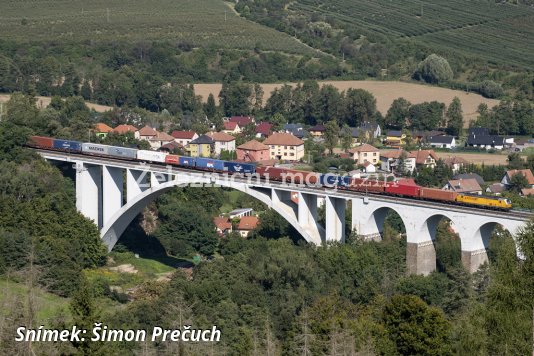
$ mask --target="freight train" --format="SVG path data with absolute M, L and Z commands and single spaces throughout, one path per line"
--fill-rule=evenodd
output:
M 512 205 L 509 199 L 499 197 L 471 194 L 458 193 L 439 189 L 420 187 L 412 181 L 406 180 L 392 182 L 354 178 L 347 176 L 343 176 L 275 167 L 257 167 L 252 163 L 235 162 L 206 158 L 173 155 L 162 152 L 104 145 L 100 144 L 57 139 L 39 136 L 31 136 L 28 142 L 28 146 L 38 148 L 99 156 L 110 157 L 119 159 L 178 166 L 189 169 L 219 172 L 255 174 L 264 179 L 283 182 L 291 184 L 316 186 L 334 188 L 371 194 L 379 194 L 431 201 L 501 210 L 506 211 L 511 210 Z

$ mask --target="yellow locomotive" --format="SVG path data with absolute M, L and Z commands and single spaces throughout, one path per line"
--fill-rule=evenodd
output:
M 512 208 L 512 204 L 510 200 L 505 198 L 495 197 L 491 196 L 477 195 L 463 194 L 459 193 L 456 197 L 455 201 L 460 204 L 472 205 L 486 207 L 492 209 L 505 210 L 509 210 Z

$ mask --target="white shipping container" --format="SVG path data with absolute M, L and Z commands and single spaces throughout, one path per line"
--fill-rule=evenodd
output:
M 156 151 L 142 150 L 138 150 L 137 153 L 137 159 L 142 161 L 153 162 L 157 162 L 164 163 L 167 153 Z

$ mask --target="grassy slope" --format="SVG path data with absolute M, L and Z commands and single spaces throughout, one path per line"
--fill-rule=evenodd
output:
M 534 8 L 507 4 L 500 4 L 493 1 L 481 0 L 452 0 L 448 1 L 438 0 L 362 0 L 357 2 L 357 7 L 352 0 L 331 0 L 326 3 L 318 0 L 301 0 L 293 3 L 290 9 L 300 11 L 321 13 L 326 17 L 330 17 L 359 29 L 364 33 L 384 34 L 392 38 L 410 38 L 446 50 L 459 51 L 499 62 L 534 68 Z
M 74 41 L 92 39 L 113 40 L 117 39 L 134 40 L 154 40 L 158 39 L 177 40 L 187 40 L 197 46 L 213 45 L 217 47 L 251 49 L 259 42 L 264 50 L 276 50 L 291 53 L 316 53 L 288 35 L 238 17 L 230 7 L 220 0 L 75 0 L 39 0 L 33 1 L 5 0 L 0 3 L 0 31 L 3 39 L 34 40 L 63 40 Z
M 58 316 L 62 310 L 68 315 L 68 304 L 69 300 L 44 291 L 44 290 L 35 287 L 34 294 L 34 299 L 37 311 L 37 319 L 38 323 L 42 323 L 47 326 L 50 320 Z M 7 315 L 10 307 L 15 300 L 21 301 L 25 303 L 28 299 L 28 289 L 26 285 L 2 279 L 0 279 L 0 314 Z

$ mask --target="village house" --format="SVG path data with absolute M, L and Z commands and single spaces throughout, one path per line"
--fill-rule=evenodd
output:
M 254 123 L 254 118 L 249 116 L 232 116 L 226 121 L 238 123 L 239 127 L 243 128 L 248 125 Z
M 304 129 L 303 125 L 301 124 L 286 124 L 283 129 L 282 132 L 293 134 L 294 136 L 299 138 L 302 139 L 308 134 L 308 131 Z
M 434 168 L 438 159 L 438 158 L 434 151 L 432 150 L 420 150 L 416 151 L 413 151 L 408 154 L 408 158 L 415 158 L 415 164 L 417 168 L 422 167 L 427 167 Z
M 149 138 L 148 141 L 150 144 L 151 148 L 156 149 L 160 149 L 163 145 L 168 144 L 172 142 L 175 143 L 174 138 L 174 137 L 164 132 L 156 132 L 155 136 Z
M 188 145 L 191 141 L 199 137 L 197 133 L 193 131 L 180 131 L 176 130 L 171 133 L 171 136 L 175 137 L 174 138 L 175 142 L 179 143 L 180 145 L 184 147 Z
M 465 146 L 487 149 L 494 149 L 501 150 L 505 147 L 506 141 L 504 137 L 495 135 L 490 135 L 489 129 L 485 128 L 470 128 L 468 134 L 468 138 Z
M 232 224 L 227 217 L 214 217 L 213 220 L 217 233 L 221 236 L 227 235 L 227 234 L 232 232 Z
M 511 185 L 511 181 L 513 176 L 517 174 L 521 174 L 524 175 L 527 181 L 529 186 L 528 188 L 534 188 L 534 176 L 531 170 L 529 169 L 525 169 L 521 170 L 507 170 L 505 174 L 501 181 L 501 183 L 508 187 L 509 186 Z
M 534 196 L 534 188 L 525 188 L 521 189 L 521 195 L 524 196 Z
M 433 148 L 444 148 L 448 149 L 455 148 L 456 146 L 456 141 L 454 137 L 446 135 L 441 135 L 443 136 L 434 136 L 428 137 L 427 143 Z
M 105 138 L 106 138 L 110 131 L 111 133 L 113 130 L 111 127 L 104 123 L 98 123 L 95 125 L 94 132 L 97 137 L 104 139 Z
M 133 133 L 134 137 L 134 138 L 139 139 L 139 132 L 137 128 L 135 126 L 126 124 L 121 124 L 114 128 L 112 132 L 118 134 L 123 134 L 123 135 L 130 132 Z
M 463 179 L 463 180 L 470 179 L 475 179 L 480 186 L 486 185 L 484 180 L 479 174 L 473 173 L 461 173 L 463 174 L 458 174 L 454 176 L 453 177 L 454 180 L 458 180 Z
M 459 193 L 482 194 L 482 188 L 478 183 L 476 179 L 470 178 L 472 179 L 467 179 L 449 180 L 443 188 L 445 190 L 453 191 Z
M 372 141 L 374 139 L 378 138 L 382 133 L 380 125 L 374 123 L 368 122 L 363 122 L 359 127 L 355 128 L 351 128 L 353 140 L 354 143 L 358 143 L 363 141 L 368 142 Z
M 273 125 L 267 122 L 262 122 L 256 126 L 256 137 L 259 138 L 265 138 L 269 136 L 271 134 Z
M 437 130 L 417 130 L 411 132 L 411 136 L 414 142 L 417 143 L 428 144 L 429 139 L 430 137 L 445 136 L 446 134 L 445 132 Z
M 380 157 L 379 150 L 373 146 L 368 144 L 364 144 L 348 151 L 351 157 L 355 162 L 356 165 L 362 165 L 367 162 L 368 162 L 374 165 L 380 163 Z
M 461 157 L 458 157 L 454 156 L 452 157 L 448 157 L 444 159 L 444 163 L 449 167 L 450 167 L 453 173 L 454 174 L 458 173 L 457 172 L 468 164 L 468 161 Z
M 138 134 L 139 132 L 139 139 L 147 141 L 153 137 L 154 137 L 157 135 L 157 131 L 149 126 L 147 125 L 145 125 L 145 126 L 140 129 L 139 128 Z
M 245 216 L 240 219 L 237 229 L 236 229 L 239 234 L 243 237 L 248 237 L 251 231 L 255 229 L 258 225 L 259 221 L 258 217 L 254 216 Z
M 384 151 L 380 152 L 381 170 L 393 173 L 402 172 L 413 172 L 416 165 L 416 161 L 415 157 L 409 157 L 407 152 L 402 149 L 392 150 Z
M 324 125 L 320 124 L 317 125 L 308 129 L 308 131 L 312 137 L 318 138 L 322 138 L 323 137 L 326 130 L 326 128 Z
M 298 161 L 304 157 L 304 141 L 290 134 L 286 133 L 274 133 L 266 139 L 263 143 L 270 147 L 270 159 L 282 160 L 291 161 Z
M 181 151 L 185 148 L 182 145 L 173 140 L 173 141 L 163 144 L 159 149 L 159 151 L 171 153 L 177 151 Z
M 193 157 L 210 157 L 214 151 L 214 143 L 210 136 L 202 135 L 197 138 L 191 141 L 185 148 L 189 155 Z
M 255 140 L 251 140 L 237 147 L 237 159 L 241 161 L 250 162 L 254 162 L 265 161 L 270 159 L 270 150 L 269 146 Z
M 214 145 L 214 153 L 219 156 L 223 150 L 231 152 L 235 151 L 236 147 L 236 140 L 234 136 L 227 134 L 223 132 L 215 132 L 208 135 L 213 139 Z
M 223 124 L 223 128 L 222 132 L 229 134 L 236 135 L 242 132 L 242 130 L 238 123 L 234 122 L 226 121 Z
M 386 137 L 386 144 L 393 147 L 398 147 L 402 146 L 405 142 L 406 135 L 401 131 L 393 130 L 391 130 L 387 132 Z
M 491 184 L 486 190 L 487 193 L 491 193 L 497 195 L 501 195 L 506 189 L 506 187 L 501 183 L 493 183 L 495 184 Z

